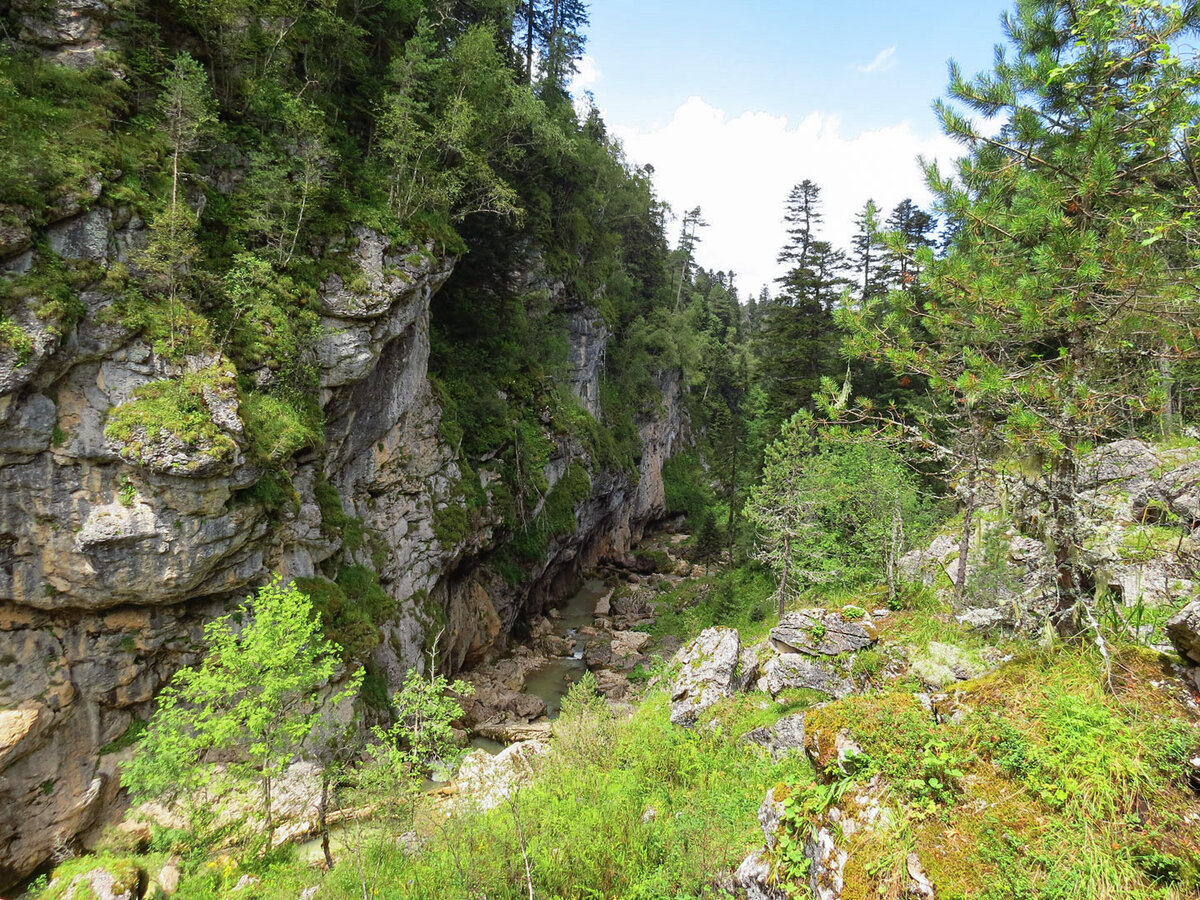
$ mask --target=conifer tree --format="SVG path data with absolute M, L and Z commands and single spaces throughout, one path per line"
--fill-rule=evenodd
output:
M 1164 403 L 1163 371 L 1195 348 L 1195 236 L 1197 86 L 1200 69 L 1185 40 L 1200 27 L 1200 7 L 1174 7 L 1155 0 L 1022 0 L 1003 21 L 1012 50 L 998 47 L 993 71 L 968 80 L 952 64 L 949 96 L 972 111 L 971 118 L 944 101 L 936 105 L 945 131 L 968 149 L 952 177 L 928 163 L 927 179 L 956 235 L 945 259 L 935 259 L 927 246 L 913 253 L 927 291 L 911 292 L 880 317 L 881 301 L 842 313 L 856 351 L 891 365 L 897 373 L 923 375 L 943 403 L 937 415 L 924 422 L 925 441 L 956 432 L 972 447 L 979 431 L 1004 438 L 1013 452 L 1026 455 L 1037 528 L 1056 576 L 1052 618 L 1060 634 L 1073 635 L 1092 624 L 1081 547 L 1085 526 L 1080 514 L 1079 458 L 1087 443 L 1129 433 L 1150 423 Z M 891 246 L 898 255 L 907 253 L 905 235 L 894 235 Z M 956 454 L 956 446 L 940 442 L 943 453 Z
M 791 264 L 789 270 L 779 278 L 780 292 L 760 314 L 764 317 L 759 343 L 760 370 L 764 380 L 772 414 L 771 431 L 798 409 L 808 407 L 824 376 L 832 373 L 836 367 L 837 336 L 831 313 L 836 299 L 847 282 L 842 275 L 845 264 L 845 255 L 819 236 L 816 229 L 823 217 L 820 206 L 820 187 L 807 179 L 793 187 L 786 202 L 787 241 L 778 256 L 778 261 Z
M 883 229 L 878 209 L 874 201 L 869 199 L 855 218 L 857 229 L 852 239 L 852 250 L 851 263 L 855 276 L 857 292 L 861 301 L 886 294 L 890 271 L 885 255 L 885 246 L 882 239 Z

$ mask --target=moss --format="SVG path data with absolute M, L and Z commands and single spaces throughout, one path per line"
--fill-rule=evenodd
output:
M 365 663 L 365 670 L 360 694 L 365 704 L 374 709 L 382 711 L 390 710 L 391 706 L 388 686 L 385 674 L 369 660 Z
M 32 355 L 33 349 L 33 341 L 20 326 L 8 319 L 0 318 L 0 349 L 8 349 L 15 354 L 15 366 L 21 366 L 28 362 Z
M 289 459 L 299 450 L 320 445 L 323 436 L 319 413 L 311 405 L 307 408 L 278 396 L 259 393 L 248 393 L 241 396 L 240 411 L 245 427 L 248 455 L 254 461 L 269 465 L 277 465 Z
M 335 581 L 320 577 L 295 579 L 296 588 L 309 597 L 321 620 L 325 636 L 340 647 L 343 658 L 348 661 L 363 661 L 381 641 L 380 627 L 396 613 L 396 602 L 383 590 L 376 572 L 360 564 L 341 567 Z
M 444 548 L 448 549 L 458 546 L 470 531 L 470 518 L 466 509 L 460 506 L 449 504 L 444 506 L 435 508 L 433 512 L 433 529 L 435 536 Z
M 125 731 L 111 742 L 102 746 L 99 751 L 99 755 L 103 756 L 118 752 L 136 743 L 149 725 L 148 721 L 134 717 Z
M 121 457 L 136 464 L 151 463 L 158 451 L 179 448 L 189 459 L 174 464 L 185 470 L 196 468 L 211 460 L 230 462 L 238 448 L 233 438 L 216 424 L 204 398 L 205 389 L 227 394 L 232 393 L 235 387 L 233 379 L 218 366 L 197 372 L 145 385 L 134 390 L 132 399 L 113 409 L 105 428 L 105 437 L 119 444 Z

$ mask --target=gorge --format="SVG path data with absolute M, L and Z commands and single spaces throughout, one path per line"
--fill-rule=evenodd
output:
M 0 6 L 0 890 L 39 900 L 458 898 L 861 900 L 872 897 L 1185 900 L 1200 888 L 1200 346 L 1196 201 L 1200 8 L 1140 0 L 1019 0 L 1003 28 L 1012 53 L 972 80 L 955 70 L 937 118 L 964 154 L 953 169 L 925 166 L 933 205 L 863 203 L 847 250 L 827 238 L 823 189 L 802 171 L 783 204 L 781 277 L 756 296 L 696 259 L 706 224 L 699 206 L 682 213 L 676 246 L 652 165 L 631 162 L 592 98 L 571 80 L 585 69 L 587 6 L 577 0 L 220 0 L 13 0 Z M 297 651 L 255 667 L 255 646 Z

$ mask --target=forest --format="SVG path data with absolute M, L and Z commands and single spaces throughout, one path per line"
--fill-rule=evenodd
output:
M 781 208 L 780 278 L 756 294 L 697 260 L 708 226 L 703 208 L 673 209 L 657 193 L 654 165 L 632 163 L 591 96 L 571 89 L 589 44 L 584 0 L 15 0 L 0 8 L 0 808 L 0 891 L 25 900 L 287 898 L 745 898 L 1182 899 L 1200 894 L 1200 4 L 1150 0 L 1018 0 L 996 25 L 994 65 L 975 75 L 952 63 L 936 120 L 960 152 L 955 163 L 920 160 L 932 202 L 862 200 L 848 245 L 837 246 L 821 184 L 800 164 Z

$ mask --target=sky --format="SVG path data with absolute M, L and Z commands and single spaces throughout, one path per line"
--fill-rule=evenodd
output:
M 591 0 L 587 52 L 574 85 L 575 94 L 590 91 L 612 134 L 620 139 L 631 162 L 654 165 L 657 191 L 678 215 L 699 205 L 709 226 L 701 231 L 697 259 L 703 267 L 735 272 L 743 299 L 782 274 L 775 258 L 784 240 L 783 206 L 790 187 L 808 177 L 821 186 L 825 217 L 821 237 L 848 248 L 855 214 L 870 197 L 886 212 L 907 196 L 926 206 L 929 200 L 916 159 L 918 154 L 948 162 L 959 156 L 959 147 L 941 134 L 930 105 L 945 92 L 948 59 L 954 58 L 969 75 L 988 68 L 1001 35 L 1000 14 L 1012 5 L 1006 0 L 821 0 L 738 1 Z

